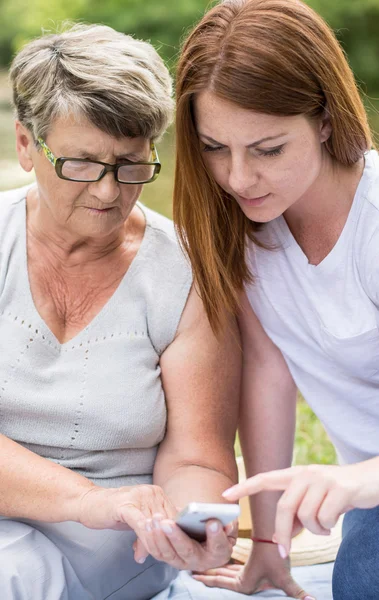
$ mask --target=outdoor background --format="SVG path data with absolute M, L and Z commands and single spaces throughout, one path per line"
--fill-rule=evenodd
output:
M 18 165 L 14 148 L 13 119 L 10 102 L 11 94 L 7 80 L 7 69 L 14 53 L 29 39 L 40 35 L 42 31 L 55 31 L 62 21 L 69 20 L 108 24 L 118 30 L 152 42 L 165 59 L 174 77 L 175 64 L 181 42 L 186 32 L 212 3 L 203 0 L 0 0 L 0 190 L 8 189 L 31 181 L 31 175 L 24 173 Z M 379 0 L 309 0 L 309 4 L 323 16 L 335 31 L 347 54 L 363 94 L 373 129 L 379 131 L 379 29 Z M 320 423 L 299 395 L 298 416 L 294 462 L 298 464 L 335 462 L 335 453 Z M 143 201 L 156 210 L 170 216 L 173 175 L 173 161 L 174 147 L 172 128 L 158 147 L 163 170 L 155 183 L 146 187 L 143 194 Z

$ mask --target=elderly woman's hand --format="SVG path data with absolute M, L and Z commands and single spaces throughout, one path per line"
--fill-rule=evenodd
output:
M 145 526 L 146 520 L 150 519 L 158 512 L 166 518 L 175 518 L 178 511 L 169 500 L 161 487 L 154 485 L 138 485 L 129 487 L 112 488 L 106 489 L 95 486 L 86 491 L 80 498 L 78 521 L 87 527 L 93 529 L 101 529 L 134 530 L 143 543 L 148 536 Z
M 202 571 L 224 565 L 229 561 L 237 536 L 237 523 L 232 523 L 223 529 L 222 524 L 216 520 L 210 520 L 206 525 L 206 541 L 201 543 L 192 539 L 177 526 L 173 520 L 165 519 L 162 514 L 157 513 L 152 519 L 146 520 L 145 529 L 147 534 L 142 545 L 140 538 L 135 545 L 135 560 L 142 563 L 149 553 L 156 559 L 162 561 L 180 570 Z
M 139 486 L 105 489 L 94 486 L 81 496 L 78 521 L 87 527 L 95 529 L 103 529 L 134 530 L 138 538 L 135 544 L 135 560 L 141 564 L 149 554 L 158 560 L 163 561 L 178 569 L 202 571 L 228 563 L 237 535 L 237 524 L 233 523 L 224 529 L 218 520 L 212 520 L 207 523 L 207 540 L 203 543 L 195 542 L 177 526 L 174 521 L 178 511 L 167 497 L 162 488 L 154 485 L 137 485 Z

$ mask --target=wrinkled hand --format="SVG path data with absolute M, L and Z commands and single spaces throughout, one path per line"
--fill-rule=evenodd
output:
M 79 522 L 88 527 L 94 529 L 134 530 L 144 544 L 148 536 L 145 528 L 146 520 L 151 519 L 154 514 L 158 512 L 166 518 L 174 519 L 178 511 L 159 486 L 151 485 L 136 485 L 138 486 L 105 489 L 95 486 L 82 495 L 79 505 Z
M 204 573 L 193 575 L 195 579 L 202 582 L 209 587 L 216 587 L 225 588 L 237 592 L 248 595 L 272 588 L 283 590 L 288 596 L 304 600 L 313 600 L 311 596 L 304 591 L 292 578 L 288 559 L 283 560 L 279 555 L 276 547 L 268 544 L 255 544 L 248 562 L 246 566 L 230 564 L 218 569 L 212 569 Z
M 162 514 L 155 514 L 153 519 L 147 519 L 145 525 L 146 535 L 144 539 L 138 539 L 135 545 L 135 559 L 139 562 L 143 562 L 145 558 L 149 554 L 159 561 L 163 561 L 179 570 L 201 571 L 216 567 L 226 563 L 230 558 L 237 535 L 237 523 L 230 524 L 224 530 L 221 523 L 216 520 L 207 521 L 206 528 L 207 537 L 205 542 L 198 542 L 192 539 L 179 528 L 172 519 L 164 519 Z
M 345 466 L 323 465 L 298 466 L 286 469 L 259 474 L 232 488 L 223 493 L 226 499 L 235 501 L 246 495 L 250 495 L 269 490 L 284 490 L 277 506 L 274 540 L 278 542 L 280 550 L 284 556 L 289 554 L 291 542 L 291 535 L 295 519 L 299 520 L 303 526 L 316 534 L 328 535 L 331 529 L 336 523 L 340 515 L 354 508 L 371 508 L 379 504 L 379 490 L 378 459 L 375 458 L 364 462 Z

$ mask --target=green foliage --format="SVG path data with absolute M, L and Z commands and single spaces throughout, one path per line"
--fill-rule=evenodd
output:
M 378 89 L 379 25 L 379 0 L 333 0 L 310 0 L 309 4 L 321 14 L 335 31 L 339 40 L 348 56 L 350 64 L 363 91 L 370 94 Z
M 297 407 L 297 417 L 293 463 L 297 465 L 316 464 L 335 464 L 337 461 L 335 450 L 326 433 L 322 425 L 310 407 L 305 403 L 303 399 L 299 396 Z
M 0 32 L 0 65 L 6 66 L 14 53 L 28 40 L 41 34 L 42 30 L 55 31 L 61 22 L 67 20 L 106 24 L 120 31 L 134 35 L 139 38 L 150 40 L 160 51 L 166 60 L 172 62 L 178 52 L 180 41 L 186 29 L 201 17 L 209 3 L 207 0 L 186 0 L 180 3 L 175 0 L 167 0 L 163 2 L 156 0 L 118 0 L 57 0 L 0 0 L 0 21 L 2 25 Z

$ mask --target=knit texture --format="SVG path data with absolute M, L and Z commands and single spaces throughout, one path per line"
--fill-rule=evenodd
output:
M 150 483 L 158 445 L 164 437 L 167 415 L 164 391 L 161 384 L 160 355 L 173 340 L 190 290 L 192 279 L 190 268 L 179 247 L 171 221 L 139 204 L 145 215 L 146 229 L 139 251 L 114 294 L 90 324 L 67 343 L 60 344 L 36 310 L 29 286 L 26 246 L 26 187 L 0 194 L 0 432 L 34 452 L 82 474 L 98 484 L 106 487 Z

